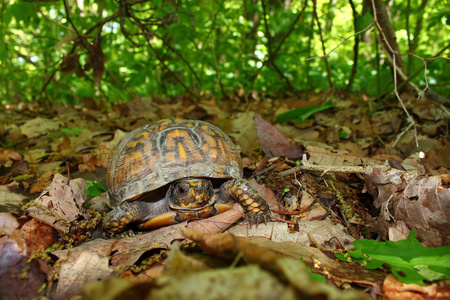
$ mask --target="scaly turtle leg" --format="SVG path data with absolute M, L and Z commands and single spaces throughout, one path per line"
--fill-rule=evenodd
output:
M 233 179 L 223 183 L 219 190 L 219 202 L 223 202 L 228 203 L 232 200 L 239 203 L 244 209 L 246 218 L 251 225 L 253 224 L 266 223 L 271 220 L 271 211 L 266 201 L 256 192 L 248 181 L 244 179 Z
M 138 222 L 143 220 L 147 217 L 152 213 L 149 209 L 148 205 L 143 202 L 137 201 L 127 202 L 122 203 L 119 207 L 116 207 L 108 213 L 104 221 L 104 228 L 108 231 L 114 233 L 122 232 L 126 227 L 129 224 L 133 222 Z

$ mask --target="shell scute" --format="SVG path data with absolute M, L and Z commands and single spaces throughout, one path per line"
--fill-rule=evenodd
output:
M 232 179 L 231 178 L 242 178 L 242 165 L 238 150 L 228 136 L 216 126 L 202 121 L 175 119 L 164 119 L 138 128 L 129 133 L 119 144 L 110 162 L 108 169 L 108 182 L 109 186 L 108 201 L 111 206 L 117 206 L 126 201 L 134 200 L 144 193 L 155 190 L 172 182 L 187 177 L 198 177 Z

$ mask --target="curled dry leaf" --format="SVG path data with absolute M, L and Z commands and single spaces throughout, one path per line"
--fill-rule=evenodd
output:
M 383 284 L 383 292 L 387 300 L 388 299 L 397 299 L 401 300 L 403 299 L 407 300 L 416 299 L 448 299 L 449 292 L 449 285 L 448 281 L 442 281 L 433 283 L 426 286 L 421 286 L 414 284 L 407 284 L 403 283 L 397 279 L 393 274 L 389 274 L 386 278 Z
M 10 149 L 0 149 L 0 165 L 3 165 L 7 163 L 8 161 L 13 160 L 22 160 L 22 155 Z
M 82 206 L 87 199 L 86 190 L 86 184 L 84 180 L 80 178 L 68 181 L 65 177 L 60 174 L 56 174 L 54 177 L 52 182 L 33 203 L 26 211 L 34 218 L 51 226 L 59 231 L 64 231 L 67 227 L 69 223 L 77 219 L 80 215 L 87 219 L 87 218 L 84 214 Z
M 286 157 L 292 159 L 296 159 L 302 157 L 303 153 L 301 148 L 290 143 L 288 139 L 275 127 L 271 124 L 263 119 L 258 113 L 255 113 L 255 120 L 256 126 L 257 136 L 262 147 L 264 154 L 268 157 Z
M 450 181 L 450 175 L 428 176 L 415 173 L 411 173 L 395 170 L 383 171 L 377 168 L 374 168 L 365 175 L 366 179 L 366 188 L 375 198 L 374 206 L 381 210 L 378 220 L 378 227 L 383 238 L 386 238 L 389 227 L 395 227 L 397 222 L 403 221 L 411 231 L 415 227 L 418 231 L 417 236 L 426 246 L 431 247 L 443 246 L 449 244 L 450 229 L 448 225 L 450 220 L 450 189 L 448 188 Z

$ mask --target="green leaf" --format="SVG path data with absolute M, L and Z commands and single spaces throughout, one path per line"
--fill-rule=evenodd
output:
M 18 1 L 10 6 L 7 12 L 6 17 L 7 15 L 7 20 L 11 20 L 12 15 L 16 20 L 19 25 L 22 21 L 26 26 L 28 26 L 30 22 L 30 18 L 36 14 L 36 4 L 32 2 Z
M 276 121 L 279 122 L 283 123 L 289 121 L 301 121 L 305 120 L 315 113 L 329 109 L 333 107 L 334 107 L 330 99 L 327 102 L 320 105 L 314 105 L 306 107 L 300 107 L 279 115 L 277 116 Z
M 82 132 L 83 128 L 79 128 L 76 127 L 72 128 L 64 128 L 60 130 L 68 136 L 77 136 Z
M 312 271 L 306 264 L 303 259 L 301 259 L 301 263 L 305 266 L 311 278 L 312 279 L 316 282 L 326 283 L 326 279 L 327 280 L 323 275 L 316 273 L 312 272 Z
M 373 16 L 369 13 L 367 13 L 363 15 L 357 15 L 357 26 L 356 31 L 358 32 L 364 29 L 373 21 Z
M 347 252 L 355 262 L 361 263 L 368 269 L 374 269 L 379 268 L 386 264 L 390 266 L 391 271 L 396 278 L 405 283 L 411 283 L 420 285 L 424 285 L 423 280 L 431 281 L 436 280 L 450 279 L 450 246 L 430 248 L 424 246 L 415 238 L 416 230 L 413 229 L 406 240 L 395 242 L 388 241 L 384 242 L 378 242 L 374 240 L 359 240 L 352 243 L 357 249 Z M 347 258 L 342 254 L 336 254 L 335 257 L 347 262 Z
M 86 180 L 86 192 L 88 196 L 92 198 L 97 196 L 101 194 L 102 192 L 106 192 L 107 190 L 101 183 L 94 181 Z

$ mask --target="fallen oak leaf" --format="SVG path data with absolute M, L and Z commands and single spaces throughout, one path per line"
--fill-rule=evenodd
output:
M 258 113 L 255 113 L 255 119 L 257 136 L 262 147 L 263 152 L 268 158 L 275 157 L 286 157 L 292 159 L 296 159 L 302 157 L 303 153 L 301 147 L 291 144 L 287 138 L 275 127 L 271 124 L 263 119 Z
M 25 209 L 29 215 L 38 220 L 45 223 L 59 231 L 63 232 L 70 226 L 70 222 L 75 221 L 79 216 L 83 216 L 87 221 L 88 217 L 84 214 L 83 205 L 87 198 L 86 191 L 86 184 L 84 180 L 80 178 L 69 180 L 60 174 L 55 174 L 52 182 L 42 193 L 38 198 L 26 205 Z

